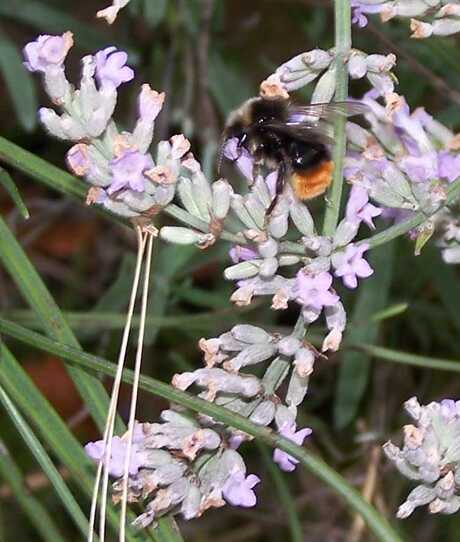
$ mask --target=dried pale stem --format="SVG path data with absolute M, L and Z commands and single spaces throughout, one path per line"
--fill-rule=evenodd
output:
M 128 428 L 126 437 L 127 441 L 127 445 L 122 484 L 122 492 L 120 522 L 119 539 L 120 542 L 125 542 L 125 532 L 127 509 L 128 488 L 129 476 L 129 468 L 131 457 L 132 444 L 135 421 L 139 383 L 141 368 L 146 316 L 149 290 L 149 283 L 154 236 L 150 232 L 148 235 L 148 244 L 145 269 L 143 289 L 141 307 L 140 322 L 134 372 L 134 378 L 132 390 Z
M 376 487 L 378 478 L 378 467 L 380 460 L 382 448 L 378 445 L 377 445 L 372 448 L 365 481 L 362 492 L 363 498 L 370 503 L 372 502 Z M 358 542 L 361 540 L 365 527 L 365 523 L 360 515 L 356 515 L 346 542 Z
M 92 542 L 93 540 L 98 496 L 102 473 L 103 473 L 103 483 L 100 516 L 100 538 L 101 542 L 104 540 L 105 532 L 105 517 L 107 502 L 108 474 L 112 440 L 117 407 L 118 397 L 122 379 L 124 365 L 134 309 L 135 302 L 137 294 L 146 239 L 142 235 L 140 228 L 136 228 L 138 243 L 137 258 L 130 299 L 124 330 L 117 363 L 117 371 L 115 376 L 106 424 L 103 437 L 103 444 L 105 451 L 104 459 L 99 462 L 94 487 L 91 506 L 89 530 L 87 541 Z

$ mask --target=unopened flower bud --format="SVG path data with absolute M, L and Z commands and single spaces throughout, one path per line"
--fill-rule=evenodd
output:
M 269 278 L 274 276 L 278 268 L 278 260 L 275 256 L 274 258 L 267 258 L 263 260 L 260 266 L 259 271 L 259 276 L 265 278 Z
M 230 209 L 231 197 L 233 193 L 233 190 L 230 184 L 224 179 L 220 179 L 212 184 L 212 211 L 215 218 L 222 220 L 226 217 Z
M 329 103 L 332 99 L 335 93 L 336 73 L 335 67 L 329 68 L 329 70 L 321 76 L 316 86 L 312 95 L 311 102 L 312 104 L 321 103 Z
M 348 62 L 348 69 L 351 79 L 359 79 L 365 76 L 367 72 L 368 66 L 366 59 L 366 55 L 360 52 L 353 52 L 350 56 Z
M 291 336 L 283 337 L 278 343 L 278 349 L 279 353 L 285 356 L 290 357 L 294 355 L 298 350 L 301 346 L 301 341 L 295 337 Z
M 258 275 L 260 267 L 263 261 L 264 260 L 246 260 L 248 261 L 241 262 L 235 265 L 229 267 L 225 269 L 224 273 L 224 277 L 228 280 L 239 280 L 253 277 Z
M 307 206 L 300 202 L 295 201 L 291 203 L 289 209 L 290 215 L 296 227 L 300 233 L 306 236 L 314 235 L 314 224 L 313 219 L 309 210 Z
M 192 244 L 201 245 L 205 244 L 206 242 L 210 240 L 210 234 L 204 234 L 197 231 L 182 227 L 176 227 L 164 226 L 160 231 L 160 237 L 165 241 L 177 244 L 186 245 Z
M 270 399 L 259 404 L 251 415 L 250 420 L 254 423 L 258 425 L 265 426 L 269 425 L 273 421 L 275 414 L 275 404 Z
M 246 324 L 242 324 L 233 327 L 231 331 L 231 335 L 238 341 L 250 344 L 265 343 L 272 342 L 272 336 L 261 328 L 251 325 Z

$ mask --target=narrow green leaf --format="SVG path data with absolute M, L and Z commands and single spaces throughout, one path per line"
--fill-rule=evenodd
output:
M 50 514 L 37 497 L 27 488 L 25 480 L 20 470 L 12 458 L 9 452 L 0 440 L 0 477 L 10 488 L 16 500 L 35 528 L 37 533 L 44 542 L 66 542 L 59 530 Z M 0 539 L 4 540 L 1 535 Z
M 409 303 L 402 302 L 404 303 L 398 303 L 390 306 L 382 310 L 378 311 L 371 316 L 371 320 L 374 322 L 377 322 L 398 316 L 406 311 L 409 307 Z
M 24 68 L 22 57 L 15 44 L 6 36 L 0 31 L 0 71 L 6 84 L 10 98 L 20 125 L 28 132 L 32 131 L 36 126 L 38 102 L 34 83 L 30 73 Z
M 215 326 L 217 319 L 225 318 L 228 324 L 239 319 L 241 315 L 254 309 L 254 307 L 231 307 L 217 311 L 209 311 L 193 315 L 167 316 L 148 316 L 146 320 L 147 327 L 151 327 L 158 330 L 162 328 L 182 328 L 185 326 L 189 329 L 196 331 L 209 329 L 210 326 Z M 123 329 L 125 319 L 123 314 L 111 312 L 64 311 L 62 314 L 74 330 L 92 331 L 111 330 Z M 37 318 L 35 314 L 29 310 L 14 310 L 9 313 L 10 318 L 17 322 L 36 329 L 44 329 L 43 322 Z M 139 317 L 134 315 L 132 323 L 133 330 L 139 326 Z
M 363 281 L 360 285 L 352 318 L 352 324 L 346 336 L 347 341 L 354 343 L 364 342 L 369 343 L 375 342 L 378 332 L 378 324 L 371 320 L 373 314 L 381 310 L 386 306 L 392 275 L 394 245 L 376 249 L 370 256 L 370 264 L 376 271 L 372 277 Z M 366 388 L 369 376 L 370 366 L 368 355 L 360 351 L 347 351 L 342 356 L 337 384 L 337 389 L 334 406 L 334 415 L 336 426 L 342 428 L 351 422 L 356 415 L 358 407 Z
M 0 217 L 0 259 L 28 303 L 42 322 L 44 328 L 49 336 L 76 348 L 80 347 L 76 338 L 61 313 L 59 308 L 21 247 L 12 234 L 4 220 Z M 69 373 L 92 415 L 100 428 L 104 428 L 108 402 L 108 396 L 102 384 L 96 377 L 86 374 L 78 369 L 70 368 Z
M 412 365 L 427 369 L 431 369 L 456 372 L 460 372 L 460 359 L 457 361 L 438 358 L 428 357 L 390 349 L 374 345 L 366 344 L 349 345 L 349 346 L 365 352 L 371 356 L 376 358 L 406 365 Z
M 301 464 L 329 486 L 335 493 L 343 499 L 349 508 L 362 516 L 377 539 L 382 542 L 401 542 L 399 535 L 382 516 L 353 489 L 340 474 L 326 464 L 323 460 L 289 440 L 275 433 L 271 429 L 255 425 L 247 419 L 231 411 L 196 397 L 150 377 L 140 376 L 140 387 L 160 397 L 211 417 L 224 424 L 234 427 L 251 435 L 272 447 L 279 448 L 299 460 Z M 116 365 L 100 357 L 96 357 L 68 346 L 59 344 L 10 322 L 0 319 L 0 330 L 36 346 L 55 353 L 65 359 L 86 368 L 91 371 L 99 371 L 113 376 L 116 371 Z M 133 371 L 126 369 L 123 373 L 123 379 L 127 382 L 133 382 Z M 0 382 L 3 375 L 0 371 Z
M 277 494 L 280 507 L 287 516 L 291 536 L 290 538 L 291 542 L 303 542 L 305 539 L 303 534 L 302 527 L 296 508 L 295 502 L 290 492 L 288 484 L 284 475 L 275 464 L 266 446 L 262 444 L 258 443 L 258 449 L 261 454 L 263 462 L 273 482 Z
M 30 427 L 16 408 L 3 388 L 0 386 L 0 401 L 9 415 L 28 448 L 33 455 L 54 488 L 65 508 L 83 535 L 86 535 L 88 528 L 88 522 L 75 499 L 38 439 L 35 435 Z
M 14 182 L 11 177 L 7 171 L 0 167 L 0 183 L 9 195 L 20 212 L 24 219 L 28 219 L 30 216 L 28 211 Z

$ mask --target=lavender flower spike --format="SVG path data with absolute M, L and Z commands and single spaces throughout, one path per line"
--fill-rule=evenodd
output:
M 112 46 L 100 51 L 95 55 L 96 67 L 96 77 L 99 83 L 103 87 L 111 86 L 118 88 L 122 83 L 130 81 L 134 78 L 134 72 L 130 67 L 126 66 L 127 58 L 127 53 L 123 51 L 117 51 L 116 47 Z
M 302 445 L 305 438 L 312 434 L 312 430 L 309 428 L 304 428 L 297 431 L 295 423 L 285 423 L 279 430 L 280 435 L 292 441 L 296 444 L 300 446 Z M 273 459 L 283 471 L 292 472 L 295 468 L 299 461 L 295 458 L 280 449 L 275 449 L 273 455 Z
M 68 31 L 61 36 L 43 35 L 39 36 L 36 41 L 30 42 L 24 47 L 24 56 L 26 60 L 24 64 L 27 69 L 32 72 L 41 72 L 45 73 L 48 68 L 53 67 L 62 67 L 67 54 L 73 43 L 73 37 L 72 33 Z

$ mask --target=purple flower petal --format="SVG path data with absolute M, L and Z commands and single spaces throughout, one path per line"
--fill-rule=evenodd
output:
M 251 474 L 246 477 L 244 471 L 237 471 L 230 474 L 222 489 L 222 493 L 226 501 L 233 506 L 252 507 L 256 505 L 257 499 L 256 495 L 253 489 L 261 480 L 258 476 Z
M 344 251 L 334 254 L 332 259 L 335 270 L 335 274 L 337 277 L 341 277 L 345 286 L 351 289 L 356 288 L 358 283 L 357 277 L 364 278 L 368 277 L 373 274 L 373 270 L 366 260 L 363 257 L 364 252 L 368 250 L 368 245 L 365 243 L 358 245 L 352 243 L 348 245 Z
M 111 449 L 111 455 L 109 463 L 109 474 L 117 479 L 123 475 L 125 459 L 126 457 L 127 445 L 126 441 L 116 435 L 112 440 Z M 143 455 L 139 449 L 139 430 L 137 432 L 131 448 L 129 471 L 130 476 L 135 476 L 143 465 L 144 461 Z M 97 463 L 104 459 L 104 453 L 105 449 L 103 440 L 94 442 L 90 442 L 85 445 L 85 452 L 91 459 Z
M 113 46 L 100 51 L 96 53 L 95 57 L 96 67 L 96 77 L 99 83 L 102 87 L 111 85 L 117 88 L 123 83 L 132 80 L 134 77 L 134 71 L 129 67 L 125 65 L 127 61 L 127 55 L 124 51 L 119 51 Z
M 50 67 L 55 67 L 62 66 L 67 54 L 73 43 L 72 32 L 65 32 L 62 36 L 44 35 L 39 36 L 36 41 L 28 43 L 24 48 L 23 52 L 26 60 L 25 65 L 28 70 L 32 72 L 38 71 L 43 73 Z
M 293 289 L 293 294 L 297 301 L 306 307 L 310 307 L 319 311 L 325 306 L 332 306 L 340 300 L 338 296 L 329 291 L 332 283 L 332 277 L 329 273 L 325 272 L 320 273 L 316 276 L 307 274 L 302 270 L 297 273 L 295 283 Z
M 112 182 L 107 192 L 110 194 L 122 188 L 127 187 L 138 192 L 142 192 L 145 187 L 145 181 L 144 172 L 154 166 L 153 161 L 149 154 L 143 154 L 135 150 L 126 150 L 117 158 L 110 162 L 112 177 Z
M 350 222 L 360 224 L 363 220 L 370 228 L 375 229 L 373 218 L 374 218 L 382 213 L 383 210 L 369 203 L 369 199 L 367 191 L 363 188 L 357 185 L 353 185 L 350 191 L 346 209 L 346 217 Z
M 300 447 L 307 436 L 311 435 L 312 431 L 310 428 L 303 428 L 296 432 L 296 427 L 295 423 L 290 424 L 286 423 L 279 429 L 279 433 L 284 437 L 294 442 Z M 277 448 L 273 454 L 273 459 L 283 471 L 292 472 L 295 468 L 299 461 L 296 458 Z

